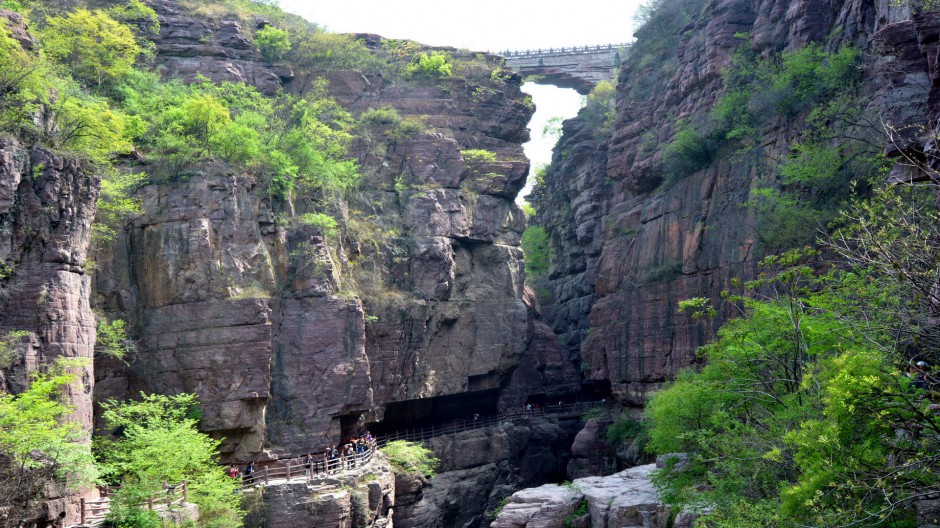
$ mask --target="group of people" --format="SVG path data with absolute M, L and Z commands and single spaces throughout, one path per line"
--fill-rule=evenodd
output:
M 374 447 L 375 440 L 369 432 L 358 437 L 350 438 L 349 443 L 328 446 L 319 457 L 309 452 L 301 457 L 307 479 L 311 478 L 316 474 L 333 472 L 347 468 L 354 468 L 364 457 L 367 452 Z
M 369 432 L 358 437 L 350 438 L 349 442 L 338 446 L 332 445 L 325 449 L 319 461 L 325 471 L 332 472 L 344 468 L 353 468 L 374 445 L 375 440 Z M 309 475 L 311 470 L 319 472 L 321 467 L 310 452 L 304 458 L 304 465 Z
M 253 462 L 248 462 L 243 470 L 240 470 L 238 466 L 233 462 L 226 471 L 227 475 L 232 478 L 242 478 L 246 484 L 251 484 L 254 479 L 254 475 L 255 471 Z
M 358 437 L 350 438 L 349 442 L 338 446 L 332 445 L 324 450 L 321 456 L 317 457 L 309 452 L 300 458 L 304 468 L 306 478 L 310 479 L 317 474 L 333 472 L 347 468 L 354 468 L 363 461 L 366 453 L 375 447 L 375 439 L 369 432 Z M 242 470 L 233 462 L 226 470 L 226 474 L 232 478 L 241 478 L 247 484 L 253 484 L 255 477 L 255 468 L 253 462 L 249 462 Z

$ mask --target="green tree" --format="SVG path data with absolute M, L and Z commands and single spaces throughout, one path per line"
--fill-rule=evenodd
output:
M 136 345 L 127 335 L 125 327 L 126 325 L 125 321 L 121 319 L 116 319 L 109 321 L 105 317 L 100 317 L 97 325 L 95 349 L 96 353 L 121 360 L 125 359 L 129 353 L 136 349 Z
M 79 422 L 68 419 L 72 409 L 63 399 L 63 388 L 78 381 L 73 371 L 79 366 L 74 361 L 62 360 L 44 370 L 33 374 L 27 389 L 18 394 L 7 394 L 0 384 L 0 510 L 4 511 L 6 522 L 11 526 L 28 525 L 39 518 L 41 502 L 46 492 L 58 486 L 75 489 L 87 486 L 95 481 L 97 474 L 91 454 L 88 434 Z
M 236 491 L 241 483 L 225 476 L 224 469 L 218 462 L 218 449 L 220 442 L 197 430 L 198 407 L 195 395 L 189 394 L 170 396 L 141 394 L 140 400 L 124 402 L 109 401 L 102 404 L 102 415 L 110 428 L 120 433 L 104 438 L 96 438 L 95 450 L 101 464 L 103 475 L 108 482 L 122 484 L 113 502 L 110 517 L 119 526 L 159 526 L 158 520 L 141 506 L 147 496 L 162 489 L 162 481 L 177 482 L 187 478 L 190 500 L 199 506 L 201 527 L 241 527 L 241 512 Z
M 106 99 L 89 95 L 66 81 L 59 86 L 60 90 L 58 97 L 50 106 L 50 115 L 49 124 L 44 132 L 55 146 L 85 155 L 92 160 L 99 163 L 107 163 L 113 156 L 130 152 L 134 149 L 133 141 L 145 128 L 142 121 L 119 110 L 112 108 Z
M 551 249 L 549 236 L 546 230 L 539 226 L 529 225 L 523 233 L 521 245 L 525 256 L 525 266 L 526 274 L 533 279 L 545 276 L 548 272 L 551 262 Z
M 447 77 L 452 76 L 452 66 L 450 58 L 446 52 L 440 51 L 432 51 L 429 53 L 423 53 L 418 56 L 415 61 L 407 67 L 406 72 L 411 76 L 417 75 L 434 78 Z
M 267 24 L 265 27 L 255 32 L 254 39 L 264 58 L 269 61 L 276 61 L 281 60 L 291 47 L 289 32 Z
M 126 222 L 142 213 L 140 200 L 133 196 L 134 191 L 145 182 L 147 176 L 143 173 L 136 173 L 108 167 L 101 170 L 101 186 L 95 214 L 95 221 L 93 225 L 93 239 L 98 242 L 108 242 L 113 240 L 118 230 L 123 229 Z
M 595 137 L 601 137 L 610 133 L 616 114 L 616 88 L 610 81 L 602 80 L 592 88 L 591 92 L 584 98 L 584 107 L 579 115 L 594 132 Z
M 129 0 L 124 4 L 111 7 L 106 11 L 112 18 L 128 27 L 135 35 L 135 39 L 142 55 L 148 59 L 153 59 L 157 47 L 151 37 L 158 35 L 160 28 L 159 18 L 156 12 L 140 0 Z
M 64 63 L 74 76 L 82 81 L 100 86 L 125 76 L 132 70 L 136 58 L 141 51 L 131 30 L 127 26 L 116 21 L 104 11 L 96 10 L 78 9 L 66 15 L 50 17 L 42 34 L 42 42 L 45 52 L 55 60 Z
M 705 367 L 683 371 L 672 386 L 654 396 L 646 408 L 652 446 L 656 452 L 684 451 L 690 454 L 690 463 L 665 470 L 658 478 L 667 500 L 677 504 L 708 504 L 716 509 L 702 526 L 758 525 L 763 526 L 914 526 L 915 500 L 940 491 L 940 417 L 931 409 L 935 394 L 914 388 L 903 372 L 912 360 L 925 359 L 935 366 L 940 361 L 937 286 L 940 233 L 933 186 L 891 186 L 875 193 L 870 200 L 855 200 L 840 219 L 841 225 L 825 242 L 827 253 L 839 256 L 838 267 L 823 273 L 800 259 L 818 259 L 814 252 L 798 258 L 791 252 L 764 262 L 772 266 L 738 295 L 725 294 L 730 308 L 740 310 L 740 316 L 722 325 L 716 341 L 702 348 Z M 684 305 L 700 314 L 716 313 L 698 299 Z

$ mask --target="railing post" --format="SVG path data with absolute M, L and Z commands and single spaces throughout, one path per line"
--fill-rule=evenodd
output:
M 291 463 L 289 459 L 287 462 L 286 474 L 288 482 L 289 481 L 291 480 Z
M 80 521 L 83 526 L 86 522 L 86 499 L 81 497 L 80 502 L 81 511 L 80 514 Z
M 153 499 L 152 494 L 150 497 L 149 495 L 147 500 L 148 504 L 148 508 L 149 510 L 153 510 Z
M 265 484 L 267 485 L 269 482 L 269 467 L 266 465 L 264 469 L 264 474 Z
M 183 478 L 182 483 L 182 491 L 183 501 L 184 503 L 188 502 L 187 484 L 187 480 Z

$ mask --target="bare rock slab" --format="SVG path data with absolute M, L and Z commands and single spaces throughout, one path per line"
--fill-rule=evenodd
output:
M 574 480 L 572 485 L 549 484 L 520 491 L 512 495 L 495 521 L 491 524 L 492 528 L 562 528 L 566 521 L 590 528 L 666 528 L 670 510 L 662 504 L 650 478 L 650 472 L 655 469 L 655 464 L 632 468 L 606 477 L 588 477 Z M 576 513 L 583 500 L 588 514 L 579 517 Z

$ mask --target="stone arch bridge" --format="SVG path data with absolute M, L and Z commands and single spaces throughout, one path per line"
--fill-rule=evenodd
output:
M 602 80 L 613 81 L 615 68 L 619 66 L 629 49 L 629 44 L 607 44 L 591 46 L 554 48 L 518 51 L 504 51 L 497 53 L 506 59 L 507 66 L 524 76 L 535 75 L 542 77 L 535 82 L 542 84 L 549 84 L 565 88 L 572 88 L 584 95 L 588 94 L 593 87 Z

